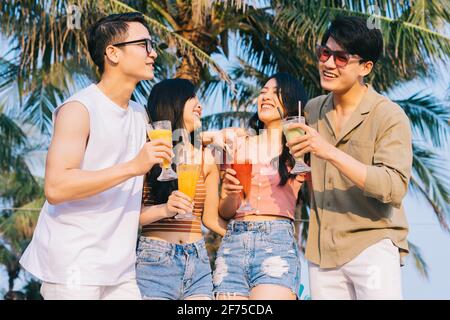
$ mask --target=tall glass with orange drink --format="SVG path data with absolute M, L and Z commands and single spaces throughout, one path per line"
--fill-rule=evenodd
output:
M 161 139 L 166 140 L 170 144 L 172 144 L 172 136 L 171 121 L 157 121 L 147 125 L 147 134 L 150 140 Z M 161 174 L 157 178 L 158 181 L 169 181 L 177 179 L 177 175 L 175 171 L 171 167 L 171 162 L 167 161 L 168 160 L 163 160 L 162 166 L 162 170 Z
M 197 164 L 191 164 L 181 163 L 177 165 L 178 183 L 178 190 L 186 194 L 193 202 L 195 197 L 197 184 L 201 171 L 201 165 Z M 180 219 L 190 219 L 195 218 L 192 212 L 189 212 L 179 216 L 178 214 L 175 218 Z

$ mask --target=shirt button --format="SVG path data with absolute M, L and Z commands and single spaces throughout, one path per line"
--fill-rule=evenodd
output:
M 257 200 L 261 200 L 261 197 L 259 196 L 258 195 Z
M 258 215 L 260 211 L 258 210 L 256 210 L 256 212 Z
M 262 185 L 262 183 L 258 183 L 258 186 L 261 187 Z

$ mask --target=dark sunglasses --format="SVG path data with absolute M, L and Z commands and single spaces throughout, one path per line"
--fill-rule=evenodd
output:
M 344 51 L 334 51 L 324 45 L 317 45 L 316 48 L 316 55 L 319 61 L 323 63 L 325 63 L 332 55 L 336 66 L 341 68 L 346 66 L 349 62 L 349 60 L 353 57 L 360 57 L 356 55 L 350 54 Z M 359 58 L 360 63 L 366 60 Z
M 156 42 L 152 39 L 144 38 L 146 39 L 141 39 L 132 41 L 124 42 L 113 44 L 112 45 L 117 47 L 129 45 L 144 43 L 145 41 L 147 54 L 150 54 L 152 50 L 156 50 Z

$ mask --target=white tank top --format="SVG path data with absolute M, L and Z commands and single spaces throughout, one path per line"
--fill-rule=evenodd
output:
M 140 213 L 143 182 L 143 175 L 130 179 L 108 190 L 85 199 L 66 202 L 58 205 L 52 205 L 46 202 L 42 208 L 32 240 L 22 257 L 20 262 L 25 269 L 38 278 L 46 282 L 74 285 L 115 285 L 135 278 L 135 252 Z M 146 141 L 146 124 L 148 120 L 145 108 L 131 100 L 126 110 L 111 101 L 96 85 L 92 84 L 74 95 L 64 102 L 77 101 L 84 105 L 89 112 L 90 126 L 90 134 L 81 169 L 91 171 L 104 169 L 133 159 L 139 152 Z M 57 111 L 62 105 L 54 111 L 53 121 Z

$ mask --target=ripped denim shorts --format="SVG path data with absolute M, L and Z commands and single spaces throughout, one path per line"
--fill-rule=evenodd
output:
M 222 240 L 215 263 L 215 270 L 213 275 L 214 295 L 234 295 L 249 296 L 251 289 L 260 284 L 270 284 L 282 286 L 290 289 L 294 294 L 298 295 L 300 284 L 300 263 L 299 250 L 294 235 L 294 226 L 292 222 L 287 220 L 259 221 L 238 221 L 232 220 L 228 225 L 226 234 Z

